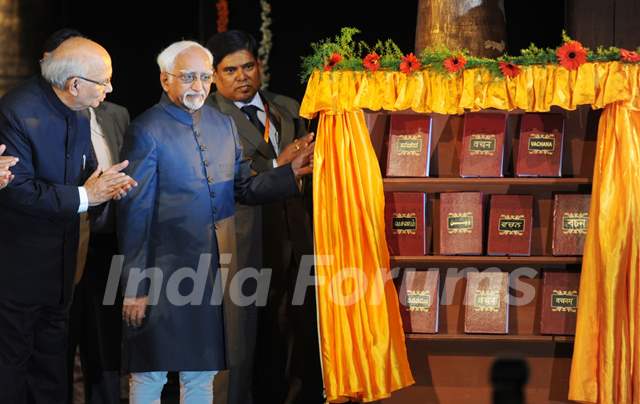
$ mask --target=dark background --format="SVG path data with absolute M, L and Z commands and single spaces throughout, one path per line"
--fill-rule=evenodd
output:
M 169 2 L 123 1 L 96 2 L 84 0 L 24 0 L 24 15 L 42 19 L 31 34 L 34 42 L 41 44 L 48 34 L 61 27 L 73 27 L 100 43 L 111 53 L 114 68 L 113 79 L 114 91 L 107 99 L 127 107 L 133 118 L 156 102 L 161 94 L 155 58 L 162 48 L 179 39 L 193 39 L 202 43 L 216 31 L 216 0 L 188 0 Z M 301 58 L 311 52 L 310 43 L 338 34 L 341 27 L 350 26 L 360 29 L 362 33 L 358 38 L 373 44 L 378 39 L 392 38 L 406 54 L 414 49 L 418 0 L 401 0 L 386 2 L 325 0 L 321 2 L 298 2 L 271 0 L 273 43 L 269 64 L 271 76 L 270 90 L 289 95 L 301 101 L 305 86 L 299 79 Z M 505 9 L 507 24 L 507 51 L 512 54 L 518 54 L 520 49 L 533 42 L 540 46 L 556 47 L 561 41 L 561 32 L 565 24 L 565 0 L 545 0 L 527 1 L 505 0 Z M 260 41 L 260 5 L 258 0 L 229 0 L 229 29 L 242 29 L 252 33 Z

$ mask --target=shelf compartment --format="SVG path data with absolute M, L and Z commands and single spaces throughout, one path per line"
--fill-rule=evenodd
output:
M 575 337 L 571 336 L 536 335 L 494 334 L 427 334 L 407 333 L 405 336 L 407 340 L 416 340 L 456 342 L 456 341 L 465 342 L 478 341 L 497 342 L 517 342 L 515 343 L 529 342 L 533 343 L 538 342 L 567 343 L 572 343 Z
M 411 192 L 420 191 L 434 193 L 441 192 L 474 190 L 481 191 L 506 192 L 509 188 L 516 187 L 544 187 L 547 189 L 573 189 L 582 186 L 590 186 L 592 182 L 591 178 L 581 177 L 571 178 L 567 177 L 561 178 L 531 178 L 527 177 L 505 178 L 450 178 L 432 177 L 420 178 L 409 177 L 405 178 L 383 178 L 384 191 L 391 192 Z
M 424 256 L 391 256 L 391 263 L 399 265 L 440 264 L 474 264 L 478 265 L 491 264 L 516 265 L 566 265 L 581 264 L 582 260 L 582 256 L 461 256 L 428 255 Z

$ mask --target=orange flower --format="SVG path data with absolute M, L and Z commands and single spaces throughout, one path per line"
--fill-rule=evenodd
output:
M 573 70 L 578 69 L 578 67 L 586 62 L 587 56 L 587 50 L 583 47 L 581 43 L 577 41 L 567 41 L 564 45 L 557 49 L 556 56 L 560 64 L 564 67 L 569 70 Z
M 417 70 L 422 66 L 420 62 L 413 53 L 403 56 L 399 69 L 406 74 L 411 73 Z
M 640 62 L 640 56 L 637 52 L 624 49 L 620 48 L 620 59 L 625 62 L 633 63 Z
M 324 71 L 330 71 L 342 60 L 342 56 L 338 53 L 333 53 L 330 57 L 328 62 L 324 67 Z
M 466 63 L 466 60 L 463 55 L 454 55 L 444 60 L 443 63 L 444 66 L 449 72 L 454 73 L 459 71 L 463 69 Z
M 229 13 L 228 4 L 227 0 L 218 0 L 216 4 L 217 14 L 217 32 L 223 32 L 227 31 L 228 24 L 229 20 Z
M 517 65 L 510 62 L 499 61 L 499 67 L 501 71 L 505 77 L 510 77 L 512 78 L 518 76 L 521 72 L 521 68 Z
M 378 53 L 372 52 L 365 56 L 363 60 L 363 64 L 366 69 L 372 72 L 374 72 L 378 70 L 380 66 L 379 60 L 380 56 L 376 54 Z

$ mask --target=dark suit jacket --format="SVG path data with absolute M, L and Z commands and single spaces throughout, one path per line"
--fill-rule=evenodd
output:
M 291 290 L 296 278 L 295 270 L 302 255 L 313 253 L 312 224 L 310 205 L 311 183 L 305 184 L 305 193 L 278 202 L 259 206 L 236 205 L 236 251 L 221 251 L 233 253 L 236 258 L 236 267 L 229 265 L 231 280 L 236 271 L 246 268 L 272 268 L 268 305 L 259 309 L 254 306 L 241 307 L 225 300 L 225 326 L 229 372 L 227 404 L 248 404 L 281 400 L 279 396 L 288 394 L 287 389 L 292 388 L 291 394 L 298 397 L 300 388 L 311 391 L 321 399 L 322 388 L 319 367 L 313 360 L 318 354 L 312 343 L 317 334 L 314 330 L 315 312 L 312 304 L 300 315 L 292 315 L 291 304 Z M 207 100 L 208 104 L 231 117 L 236 125 L 245 156 L 250 159 L 253 170 L 259 173 L 273 171 L 274 150 L 234 103 L 214 92 Z M 281 151 L 297 138 L 306 135 L 304 121 L 298 116 L 299 104 L 291 98 L 267 92 L 261 92 L 264 101 L 269 103 L 269 108 L 275 117 Z M 308 386 L 307 380 L 300 382 L 300 362 L 307 362 L 307 368 L 318 369 L 317 380 L 320 388 L 314 390 Z M 302 316 L 310 320 L 310 327 L 295 320 Z M 250 296 L 253 292 L 250 287 L 243 287 L 243 293 Z M 282 334 L 290 334 L 291 330 L 295 331 L 295 340 Z M 281 324 L 286 324 L 286 330 L 274 331 Z M 299 331 L 309 331 L 312 336 L 300 335 Z M 298 354 L 300 350 L 307 351 L 302 355 Z M 291 369 L 286 375 L 285 368 Z
M 80 112 L 70 110 L 57 97 L 50 86 L 42 79 L 37 77 L 12 90 L 0 100 L 0 144 L 7 144 L 7 154 L 19 157 L 20 161 L 12 170 L 15 175 L 14 181 L 0 193 L 0 298 L 31 304 L 56 304 L 68 302 L 71 294 L 78 242 L 79 195 L 78 188 L 95 168 L 95 162 L 91 160 L 89 122 Z
M 273 268 L 274 272 L 290 264 L 282 256 L 283 240 L 292 240 L 294 255 L 298 258 L 305 254 L 313 254 L 312 229 L 312 217 L 304 198 L 310 198 L 311 184 L 305 184 L 305 193 L 301 196 L 290 198 L 283 202 L 259 206 L 236 205 L 237 264 L 239 269 L 250 267 L 259 269 L 265 267 Z M 231 101 L 214 92 L 207 102 L 233 119 L 237 127 L 245 156 L 252 160 L 251 166 L 258 173 L 272 169 L 276 156 L 271 146 L 264 141 L 263 135 L 248 120 L 243 112 Z M 260 95 L 267 102 L 277 121 L 276 126 L 279 133 L 279 146 L 281 151 L 296 138 L 306 135 L 305 123 L 299 116 L 299 103 L 291 98 L 261 90 Z
M 124 134 L 129 124 L 130 118 L 127 109 L 119 105 L 109 102 L 103 101 L 99 107 L 94 109 L 96 115 L 96 119 L 102 130 L 114 164 L 120 162 L 120 152 L 122 148 Z M 104 210 L 90 215 L 91 219 L 91 233 L 115 233 L 115 211 L 114 204 L 110 202 L 105 205 Z

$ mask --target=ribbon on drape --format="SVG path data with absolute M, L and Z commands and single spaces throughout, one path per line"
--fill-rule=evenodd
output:
M 490 108 L 531 112 L 547 112 L 553 105 L 572 111 L 580 104 L 604 109 L 599 124 L 590 213 L 590 221 L 583 259 L 578 316 L 569 398 L 576 401 L 604 404 L 640 403 L 640 319 L 639 314 L 640 228 L 640 70 L 637 64 L 607 62 L 584 64 L 572 72 L 556 65 L 522 67 L 522 72 L 516 78 L 495 78 L 486 69 L 467 69 L 459 75 L 445 75 L 425 69 L 410 75 L 398 72 L 315 71 L 309 79 L 300 114 L 307 118 L 319 117 L 314 162 L 314 216 L 318 282 L 318 306 L 324 383 L 329 401 L 353 398 L 370 401 L 386 397 L 392 392 L 413 382 L 407 359 L 397 297 L 391 278 L 385 237 L 382 177 L 364 120 L 362 109 L 397 111 L 409 109 L 420 113 L 456 114 Z

